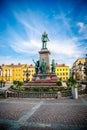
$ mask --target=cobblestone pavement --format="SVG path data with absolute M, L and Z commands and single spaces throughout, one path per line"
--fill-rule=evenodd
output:
M 83 97 L 78 99 L 79 100 L 70 99 L 64 98 L 66 99 L 33 99 L 31 98 L 25 99 L 19 98 L 21 99 L 16 98 L 0 99 L 0 130 L 86 130 L 87 128 L 87 96 Z

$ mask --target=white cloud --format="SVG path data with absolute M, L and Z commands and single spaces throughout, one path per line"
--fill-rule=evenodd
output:
M 79 39 L 75 38 L 72 38 L 74 39 L 62 39 L 58 40 L 48 43 L 48 47 L 51 52 L 51 57 L 55 59 L 56 61 L 56 62 L 60 63 L 64 63 L 70 66 L 72 66 L 73 62 L 75 62 L 75 60 L 79 57 L 81 57 L 84 51 L 84 49 L 82 50 L 81 51 L 78 45 L 78 41 L 77 40 Z
M 83 22 L 79 22 L 78 21 L 77 26 L 79 26 L 79 34 L 81 34 L 82 39 L 87 39 L 87 24 L 84 24 Z
M 37 41 L 32 40 L 30 41 L 20 41 L 12 43 L 11 46 L 14 51 L 19 53 L 32 54 L 36 54 L 40 47 L 40 43 Z
M 57 40 L 49 43 L 48 45 L 51 51 L 57 54 L 63 54 L 69 56 L 67 55 L 71 56 L 76 55 L 76 57 L 82 53 L 80 52 L 77 44 L 76 42 L 78 42 L 72 39 L 60 39 L 62 40 Z
M 13 64 L 11 63 L 16 64 L 20 63 L 25 64 L 32 64 L 32 62 L 33 64 L 32 59 L 27 59 L 20 57 L 22 58 L 18 57 L 14 57 L 7 55 L 9 56 L 0 56 L 0 65 L 5 64 L 6 65 Z
M 42 33 L 45 31 L 48 33 L 48 36 L 50 40 L 51 41 L 47 43 L 48 50 L 49 49 L 51 53 L 50 59 L 51 58 L 55 59 L 56 62 L 60 63 L 64 63 L 71 66 L 73 63 L 77 58 L 82 56 L 84 49 L 80 48 L 81 43 L 79 43 L 79 37 L 74 37 L 71 27 L 70 20 L 63 13 L 55 20 L 59 20 L 62 21 L 63 25 L 58 22 L 59 21 L 55 22 L 58 24 L 52 24 L 52 21 L 51 21 L 47 23 L 48 19 L 42 18 L 41 15 L 36 15 L 31 11 L 29 11 L 24 13 L 22 12 L 16 13 L 18 12 L 14 12 L 15 17 L 19 25 L 19 22 L 23 27 L 25 31 L 26 38 L 22 37 L 20 33 L 17 30 L 10 27 L 8 27 L 9 39 L 8 44 L 9 42 L 10 47 L 15 51 L 14 53 L 18 53 L 24 55 L 22 54 L 29 56 L 27 55 L 31 55 L 33 60 L 36 54 L 39 55 L 38 52 L 41 48 L 42 47 L 41 38 Z M 6 56 L 8 57 L 3 57 L 5 56 L 1 57 L 0 58 L 0 62 L 8 64 L 11 63 L 19 63 L 17 62 L 26 63 L 32 63 L 32 60 L 24 57 L 17 58 Z M 78 22 L 77 25 L 79 28 L 79 33 L 83 34 L 86 34 L 87 30 L 87 26 L 83 23 L 82 22 Z M 85 30 L 85 33 L 84 32 Z
M 85 27 L 84 26 L 84 23 L 82 22 L 78 22 L 77 25 L 78 26 L 81 28 Z

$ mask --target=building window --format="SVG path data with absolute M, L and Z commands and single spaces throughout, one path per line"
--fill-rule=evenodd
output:
M 62 73 L 59 74 L 62 76 Z

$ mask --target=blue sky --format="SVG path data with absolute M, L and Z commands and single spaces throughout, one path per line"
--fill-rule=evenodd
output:
M 41 37 L 43 32 L 46 31 L 50 40 L 50 42 L 48 42 L 47 46 L 51 53 L 50 58 L 50 60 L 55 59 L 55 62 L 60 63 L 58 64 L 64 63 L 67 65 L 72 66 L 73 62 L 79 58 L 85 57 L 85 55 L 87 52 L 87 0 L 0 0 L 0 64 L 21 63 L 25 63 L 29 64 L 33 63 L 32 59 L 37 60 L 39 59 L 39 55 L 38 53 L 40 50 L 42 46 Z

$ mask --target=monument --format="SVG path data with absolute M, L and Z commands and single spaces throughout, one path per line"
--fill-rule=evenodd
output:
M 50 52 L 47 48 L 47 43 L 49 40 L 48 36 L 45 31 L 42 35 L 41 39 L 42 41 L 42 47 L 40 51 L 39 52 L 39 59 L 38 61 L 34 61 L 33 59 L 33 61 L 35 65 L 35 75 L 34 73 L 32 81 L 29 82 L 25 85 L 28 86 L 33 87 L 37 86 L 40 87 L 38 86 L 43 87 L 55 87 L 57 82 L 57 77 L 55 73 L 55 62 L 53 58 L 52 62 L 50 66 L 49 59 L 49 57 L 51 53 Z

